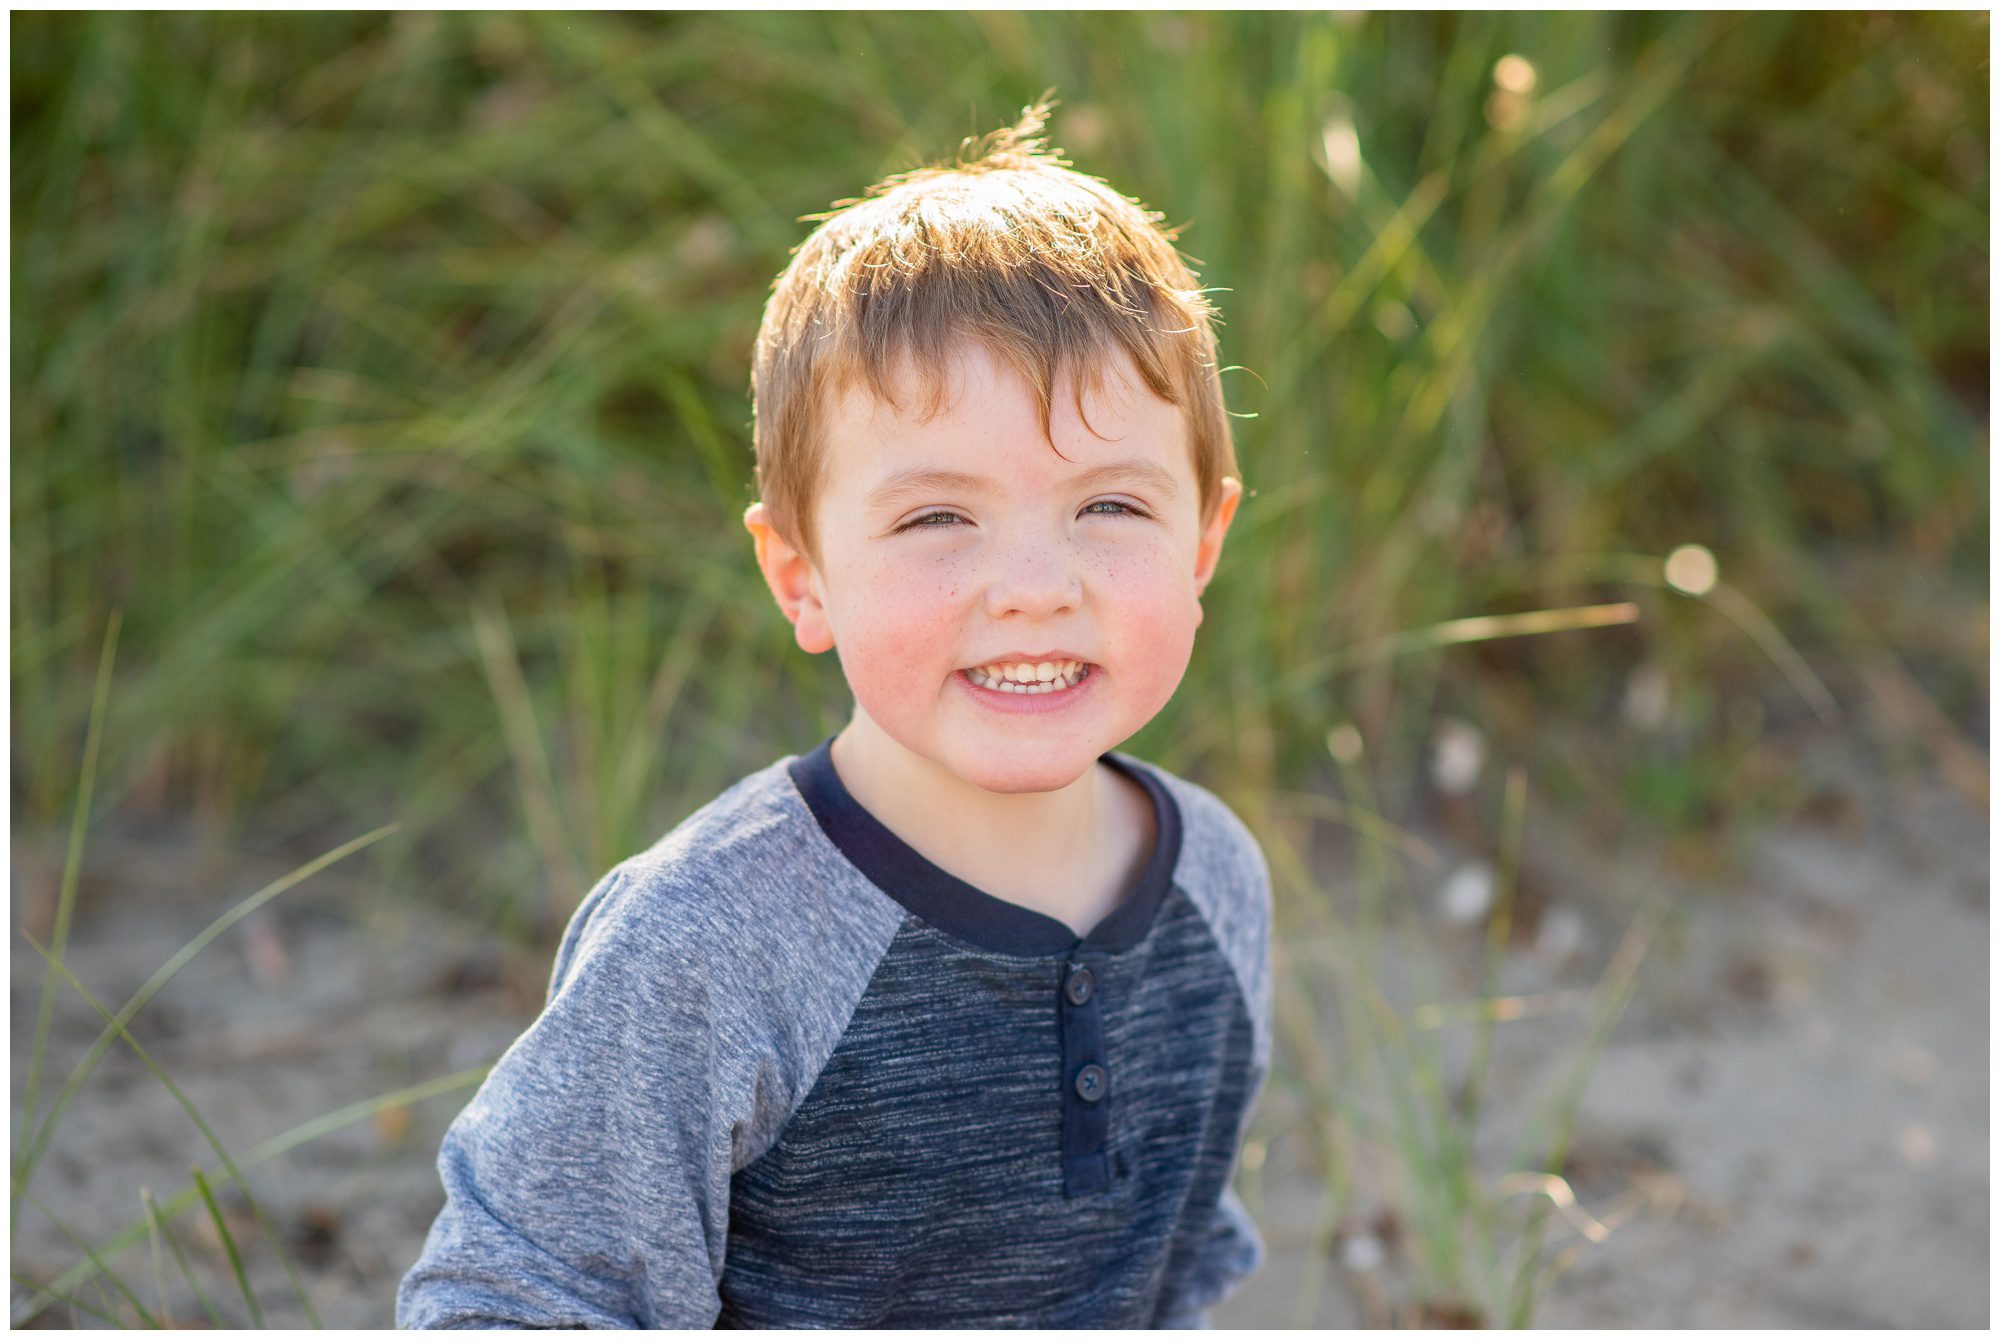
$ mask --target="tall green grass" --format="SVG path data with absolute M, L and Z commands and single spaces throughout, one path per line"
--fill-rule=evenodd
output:
M 1389 861 L 1355 888 L 1327 887 L 1309 795 L 1378 836 L 1427 795 L 1423 763 L 1441 714 L 1475 720 L 1533 797 L 1603 835 L 1639 831 L 1693 852 L 1798 802 L 1783 753 L 1800 727 L 1889 721 L 1891 753 L 1984 792 L 1988 195 L 1984 15 L 662 14 L 454 14 L 13 15 L 12 676 L 17 834 L 57 834 L 74 805 L 102 629 L 123 619 L 93 811 L 194 813 L 218 842 L 306 858 L 395 818 L 373 855 L 385 879 L 534 937 L 552 934 L 590 879 L 742 773 L 837 729 L 848 707 L 835 663 L 798 654 L 758 580 L 736 518 L 751 495 L 746 361 L 764 291 L 815 210 L 1003 122 L 1053 84 L 1055 138 L 1079 165 L 1166 212 L 1218 298 L 1247 499 L 1210 592 L 1202 641 L 1180 695 L 1127 747 L 1215 785 L 1255 826 L 1279 870 L 1280 930 L 1352 928 L 1407 873 Z M 1341 1037 L 1295 1026 L 1279 1063 L 1329 1114 L 1322 1172 L 1337 1183 L 1348 1062 L 1375 1054 L 1434 1138 L 1402 1150 L 1439 1223 L 1479 1222 L 1465 1111 L 1436 1098 L 1444 1070 L 1366 998 L 1374 965 L 1358 949 L 1340 963 Z M 1439 1228 L 1428 1292 L 1496 1319 L 1517 1314 L 1492 1235 L 1463 1262 Z M 1688 542 L 1717 556 L 1721 582 L 1693 598 L 1663 580 L 1661 559 Z M 1344 723 L 1365 746 L 1367 791 L 1324 743 Z M 1615 619 L 1507 617 L 1630 606 Z M 1497 768 L 1474 799 L 1498 816 Z M 1294 963 L 1287 991 L 1327 970 Z

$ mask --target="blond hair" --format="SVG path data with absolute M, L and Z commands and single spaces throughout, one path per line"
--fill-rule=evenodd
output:
M 1183 410 L 1204 524 L 1219 502 L 1221 479 L 1235 473 L 1234 451 L 1218 373 L 1212 322 L 1219 320 L 1159 215 L 1073 168 L 1040 138 L 1053 102 L 1045 94 L 1013 127 L 961 144 L 957 162 L 889 176 L 859 199 L 839 201 L 801 245 L 776 281 L 756 340 L 752 381 L 759 494 L 773 523 L 801 553 L 817 562 L 813 508 L 825 475 L 821 423 L 834 396 L 857 381 L 900 410 L 891 384 L 906 365 L 921 372 L 928 397 L 925 415 L 937 413 L 947 393 L 948 358 L 958 343 L 975 340 L 1013 367 L 1039 396 L 1044 435 L 1049 433 L 1054 385 L 1065 372 L 1073 378 L 1080 414 L 1085 391 L 1101 388 L 1105 361 L 1123 351 L 1150 392 Z

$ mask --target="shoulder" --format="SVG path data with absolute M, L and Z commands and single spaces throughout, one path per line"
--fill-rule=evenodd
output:
M 558 948 L 547 997 L 552 1009 L 569 993 L 590 996 L 589 1014 L 638 1006 L 655 1020 L 672 1020 L 677 1031 L 695 1027 L 730 1042 L 720 1053 L 741 1062 L 745 1085 L 779 1090 L 764 1096 L 786 1110 L 800 1099 L 839 1038 L 902 921 L 902 910 L 849 866 L 819 830 L 780 761 L 735 783 L 652 845 L 608 871 L 578 907 Z
M 853 872 L 822 834 L 785 770 L 786 759 L 745 777 L 703 806 L 645 850 L 622 861 L 606 874 L 577 909 L 558 955 L 553 991 L 572 961 L 597 954 L 639 959 L 666 969 L 698 969 L 742 976 L 794 975 L 803 968 L 834 966 L 843 959 L 829 950 L 859 950 L 856 940 L 872 942 L 896 907 Z
M 1209 789 L 1148 762 L 1120 754 L 1159 781 L 1176 803 L 1182 825 L 1181 842 L 1172 880 L 1199 911 L 1235 970 L 1254 1013 L 1268 1009 L 1271 908 L 1271 888 L 1266 858 L 1254 835 L 1231 807 Z
M 1230 806 L 1208 788 L 1151 764 L 1140 762 L 1170 791 L 1180 811 L 1183 829 L 1181 850 L 1176 866 L 1176 879 L 1187 885 L 1220 886 L 1230 892 L 1268 903 L 1269 893 L 1268 866 L 1261 847 L 1250 830 Z

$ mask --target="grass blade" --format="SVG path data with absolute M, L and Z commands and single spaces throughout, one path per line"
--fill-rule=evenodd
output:
M 1821 720 L 1829 726 L 1838 726 L 1842 717 L 1838 704 L 1830 691 L 1772 621 L 1752 600 L 1728 583 L 1719 581 L 1705 596 L 1710 604 L 1728 618 L 1768 655 Z
M 308 1294 L 283 1243 L 282 1236 L 271 1222 L 226 1148 L 183 1090 L 131 1035 L 125 1026 L 47 949 L 23 932 L 24 937 L 75 990 L 116 1029 L 118 1034 L 168 1090 L 198 1128 L 236 1184 L 270 1242 L 293 1287 L 308 1321 L 316 1328 L 319 1324 Z
M 1328 676 L 1407 655 L 1453 645 L 1512 637 L 1544 634 L 1633 623 L 1639 619 L 1638 607 L 1630 601 L 1611 604 L 1530 611 L 1512 614 L 1469 616 L 1395 633 L 1345 648 L 1293 670 L 1286 676 L 1292 694 L 1321 690 Z
M 149 1225 L 156 1225 L 158 1236 L 164 1237 L 183 1276 L 214 1329 L 225 1329 L 225 1323 L 201 1286 L 178 1241 L 171 1232 L 170 1222 L 162 1215 L 150 1189 L 142 1187 L 142 1203 Z M 170 1313 L 168 1319 L 169 1325 L 174 1324 Z M 165 1306 L 163 1293 L 163 1311 Z
M 36 1133 L 17 1172 L 17 1195 L 23 1192 L 62 1115 L 87 1076 L 118 1033 L 186 963 L 231 926 L 267 902 L 348 855 L 399 830 L 400 822 L 392 822 L 325 853 L 252 894 L 220 917 L 173 956 L 128 1000 L 74 1069 Z
M 1519 867 L 1526 798 L 1525 772 L 1517 766 L 1508 772 L 1502 821 L 1502 847 L 1489 919 L 1481 1001 L 1492 1002 L 1499 998 L 1499 976 L 1512 928 L 1515 897 L 1519 881 Z M 1468 1128 L 1478 1122 L 1497 1020 L 1495 1011 L 1482 1011 L 1476 1021 L 1472 1054 L 1463 1091 L 1462 1109 Z
M 174 1317 L 166 1286 L 157 1220 L 153 1213 L 150 1189 L 142 1185 L 140 1192 L 142 1210 L 148 1215 L 150 1256 L 159 1300 L 160 1311 L 166 1329 L 179 1329 Z
M 52 941 L 58 957 L 66 950 L 98 757 L 111 675 L 122 617 L 116 610 L 110 617 L 101 654 L 88 728 L 81 775 L 58 899 Z M 40 1072 L 53 1015 L 55 980 L 53 974 L 44 975 L 22 1105 L 21 1143 L 15 1154 L 13 1195 L 10 1210 L 10 1227 L 17 1225 L 20 1204 L 33 1164 L 29 1155 L 39 1094 Z
M 568 840 L 558 804 L 556 785 L 504 610 L 496 602 L 482 601 L 473 608 L 474 630 L 511 755 L 522 805 L 551 879 L 547 890 L 557 911 L 576 905 L 585 889 L 579 863 Z
M 159 1323 L 145 1308 L 134 1292 L 110 1269 L 91 1247 L 45 1204 L 30 1192 L 23 1192 L 24 1197 L 42 1211 L 57 1228 L 86 1254 L 97 1268 L 99 1275 L 108 1280 L 132 1305 L 147 1326 L 159 1330 Z M 60 1295 L 65 1291 L 60 1288 L 52 1291 Z M 73 1298 L 64 1298 L 73 1305 L 77 1305 Z
M 258 1145 L 237 1161 L 238 1168 L 248 1170 L 321 1136 L 337 1131 L 389 1108 L 417 1103 L 443 1094 L 475 1086 L 485 1078 L 491 1066 L 482 1066 L 353 1103 L 311 1120 Z M 146 1226 L 143 1218 L 130 1222 L 103 1242 L 102 1255 L 112 1258 L 144 1237 Z M 63 1274 L 52 1287 L 58 1292 L 80 1289 L 103 1266 L 95 1255 Z M 198 1199 L 196 1188 L 188 1186 L 167 1201 L 163 1210 L 169 1220 Z
M 208 1211 L 250 1313 L 253 1328 L 261 1329 L 263 1325 L 261 1309 L 248 1282 L 239 1252 L 205 1176 L 198 1165 L 190 1169 L 194 1184 Z
M 19 1274 L 10 1272 L 10 1277 L 14 1283 L 32 1291 L 41 1298 L 54 1303 L 63 1304 L 75 1309 L 80 1309 L 107 1322 L 110 1326 L 117 1327 L 122 1325 L 120 1319 L 76 1298 L 62 1295 Z M 76 1319 L 72 1311 L 72 1323 Z
M 1498 883 L 1489 920 L 1482 1001 L 1496 1001 L 1500 993 L 1500 973 L 1512 932 L 1519 885 L 1527 792 L 1525 770 L 1517 765 L 1509 770 L 1504 793 Z M 1463 1092 L 1463 1110 L 1468 1147 L 1480 1119 L 1497 1024 L 1495 1014 L 1486 1011 L 1475 1024 L 1473 1054 Z M 1497 1273 L 1502 1269 L 1494 1233 L 1494 1205 L 1487 1197 L 1475 1197 L 1476 1219 L 1482 1238 L 1481 1263 L 1488 1267 L 1487 1293 L 1497 1312 L 1503 1288 Z
M 1571 1135 L 1589 1079 L 1617 1021 L 1621 1018 L 1636 986 L 1638 972 L 1652 938 L 1670 906 L 1659 885 L 1646 896 L 1606 970 L 1597 992 L 1600 1000 L 1593 1029 L 1556 1098 L 1548 1107 L 1549 1120 L 1535 1122 L 1530 1131 L 1555 1127 L 1554 1138 L 1541 1167 L 1549 1176 L 1560 1178 Z M 1538 1201 L 1531 1217 L 1514 1280 L 1508 1325 L 1525 1328 L 1533 1311 L 1545 1213 L 1551 1201 Z

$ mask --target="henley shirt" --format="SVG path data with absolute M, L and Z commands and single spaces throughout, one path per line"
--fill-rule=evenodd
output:
M 1264 857 L 1243 823 L 1210 791 L 1117 751 L 1101 760 L 1143 785 L 1153 804 L 1158 841 L 1132 889 L 1089 935 L 976 888 L 925 859 L 855 801 L 835 773 L 829 741 L 749 775 L 599 882 L 577 909 L 559 946 L 545 1005 L 447 1131 L 436 1163 L 447 1198 L 396 1298 L 399 1327 L 1205 1327 L 1208 1309 L 1263 1263 L 1263 1245 L 1229 1184 L 1237 1150 L 1269 1065 L 1270 890 Z

